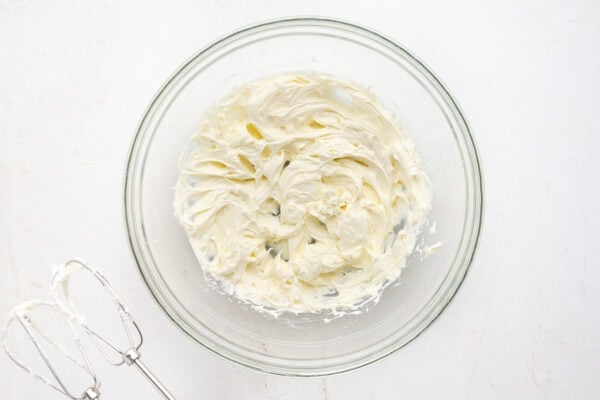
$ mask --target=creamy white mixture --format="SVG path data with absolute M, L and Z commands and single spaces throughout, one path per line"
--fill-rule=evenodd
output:
M 203 269 L 219 281 L 226 290 L 242 300 L 277 313 L 288 311 L 294 313 L 355 310 L 367 301 L 377 299 L 383 287 L 398 278 L 412 250 L 432 199 L 428 180 L 422 169 L 412 141 L 385 108 L 367 91 L 348 82 L 316 74 L 285 74 L 247 84 L 210 110 L 188 146 L 189 153 L 181 162 L 174 203 L 176 215 L 186 232 Z

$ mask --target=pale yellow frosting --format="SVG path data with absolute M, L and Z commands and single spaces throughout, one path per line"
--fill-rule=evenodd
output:
M 385 285 L 398 279 L 415 244 L 418 233 L 432 201 L 428 180 L 422 169 L 412 141 L 385 108 L 367 91 L 348 82 L 317 74 L 284 74 L 249 83 L 215 106 L 207 113 L 198 132 L 192 137 L 188 154 L 181 162 L 174 203 L 176 215 L 186 232 L 203 269 L 239 299 L 269 310 L 275 314 L 286 311 L 293 313 L 354 310 L 366 301 L 376 299 Z

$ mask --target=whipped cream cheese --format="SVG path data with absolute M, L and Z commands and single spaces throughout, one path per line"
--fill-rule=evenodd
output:
M 355 310 L 368 301 L 377 300 L 383 287 L 398 279 L 415 245 L 416 239 L 431 204 L 429 181 L 423 171 L 413 143 L 387 110 L 367 91 L 348 82 L 317 74 L 284 74 L 249 83 L 213 107 L 206 115 L 198 132 L 193 136 L 181 161 L 174 202 L 175 212 L 204 271 L 216 279 L 226 291 L 240 299 L 277 315 L 282 312 L 298 313 L 331 311 L 335 313 Z

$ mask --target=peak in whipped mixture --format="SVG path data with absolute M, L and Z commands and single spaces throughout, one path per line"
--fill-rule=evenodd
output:
M 189 155 L 181 161 L 174 203 L 176 215 L 185 230 L 202 268 L 237 298 L 278 315 L 283 312 L 301 313 L 342 312 L 355 310 L 367 301 L 377 300 L 384 286 L 398 279 L 415 244 L 418 233 L 431 204 L 431 193 L 428 180 L 422 169 L 413 143 L 387 110 L 367 91 L 351 83 L 320 74 L 284 74 L 248 83 L 217 104 L 206 114 L 199 130 L 191 139 Z

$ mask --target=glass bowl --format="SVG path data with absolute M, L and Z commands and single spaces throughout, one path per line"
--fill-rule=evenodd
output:
M 332 374 L 360 367 L 386 356 L 410 342 L 435 320 L 455 294 L 472 262 L 481 228 L 483 205 L 482 179 L 477 152 L 467 124 L 455 101 L 437 77 L 421 62 L 399 45 L 377 33 L 350 23 L 321 18 L 293 18 L 264 23 L 242 29 L 211 44 L 182 65 L 160 90 L 147 109 L 134 138 L 127 165 L 124 193 L 126 227 L 132 252 L 141 274 L 154 298 L 175 324 L 200 344 L 226 358 L 252 368 L 278 374 L 305 376 Z M 320 318 L 271 317 L 252 310 L 210 287 L 173 212 L 173 188 L 176 183 L 178 160 L 190 136 L 198 129 L 204 112 L 215 102 L 241 84 L 268 75 L 292 71 L 314 71 L 324 73 L 368 87 L 379 100 L 396 114 L 398 120 L 414 141 L 426 172 L 431 180 L 434 199 L 428 225 L 421 239 L 425 245 L 443 241 L 437 252 L 426 258 L 413 254 L 399 284 L 387 286 L 378 304 L 365 313 L 345 316 L 327 323 Z M 436 234 L 429 229 L 435 220 Z

